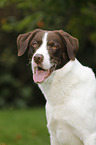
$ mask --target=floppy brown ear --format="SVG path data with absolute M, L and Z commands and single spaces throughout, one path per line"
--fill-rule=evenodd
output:
M 35 29 L 34 31 L 23 34 L 20 34 L 17 39 L 18 55 L 19 56 L 23 55 L 28 47 L 30 41 L 35 35 L 38 31 L 41 31 L 41 29 Z
M 59 31 L 62 36 L 64 39 L 66 44 L 68 56 L 70 59 L 70 60 L 74 60 L 76 56 L 77 50 L 78 52 L 79 44 L 78 39 L 73 37 L 69 34 L 65 32 L 62 30 Z

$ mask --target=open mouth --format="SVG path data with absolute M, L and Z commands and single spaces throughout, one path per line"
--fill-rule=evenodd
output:
M 47 70 L 39 66 L 36 66 L 34 69 L 33 79 L 35 83 L 41 83 L 47 78 L 48 78 L 55 69 L 57 67 L 54 65 L 49 69 Z

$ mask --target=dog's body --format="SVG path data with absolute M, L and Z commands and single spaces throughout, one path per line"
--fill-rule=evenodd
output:
M 42 84 L 39 84 L 39 86 L 47 100 L 46 108 L 46 112 L 48 123 L 48 128 L 51 135 L 51 137 L 52 145 L 95 145 L 96 143 L 96 92 L 96 84 L 95 77 L 91 69 L 87 68 L 83 66 L 76 60 L 75 61 L 71 61 L 66 64 L 62 69 L 58 70 L 52 74 L 49 79 Z M 91 143 L 94 142 L 93 144 Z
M 96 81 L 94 73 L 91 69 L 80 64 L 78 60 L 75 57 L 78 48 L 78 44 L 77 39 L 71 36 L 67 33 L 60 31 L 49 31 L 37 30 L 33 32 L 20 35 L 18 38 L 19 47 L 18 56 L 22 55 L 28 47 L 30 40 L 30 45 L 29 49 L 31 48 L 32 63 L 33 77 L 34 81 L 38 84 L 46 99 L 46 113 L 48 125 L 49 133 L 50 133 L 51 145 L 96 145 Z M 30 49 L 28 54 L 30 55 Z M 26 38 L 25 40 L 25 36 L 27 36 Z

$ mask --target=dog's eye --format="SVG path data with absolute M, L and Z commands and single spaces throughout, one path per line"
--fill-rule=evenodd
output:
M 32 45 L 33 47 L 37 47 L 38 45 L 38 43 L 37 42 L 33 42 Z
M 52 46 L 53 49 L 57 49 L 57 46 L 55 45 Z

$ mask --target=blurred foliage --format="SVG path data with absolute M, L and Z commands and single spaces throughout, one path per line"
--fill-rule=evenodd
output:
M 79 51 L 77 57 L 83 64 L 92 67 L 96 74 L 96 65 L 95 67 L 96 61 L 96 4 L 95 0 L 84 0 L 86 1 L 80 0 L 81 1 L 73 0 L 43 0 L 9 0 L 11 1 L 5 0 L 0 0 L 0 108 L 13 107 L 21 108 L 30 107 L 34 105 L 40 105 L 45 103 L 45 101 L 36 85 L 33 82 L 32 78 L 31 69 L 28 61 L 27 54 L 26 54 L 20 58 L 17 57 L 17 49 L 16 42 L 17 36 L 21 33 L 23 33 L 34 30 L 36 28 L 51 30 L 56 29 L 62 29 L 66 31 L 79 39 L 80 45 Z

